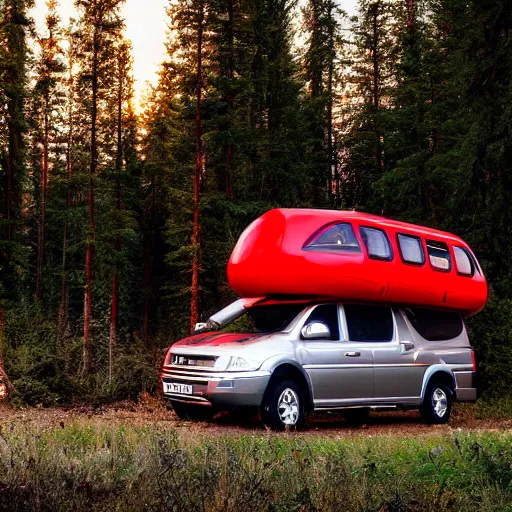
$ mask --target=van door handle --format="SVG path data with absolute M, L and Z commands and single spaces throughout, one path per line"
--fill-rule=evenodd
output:
M 347 352 L 346 351 L 345 356 L 350 357 L 360 357 L 361 353 L 359 352 Z
M 403 351 L 408 351 L 414 349 L 415 347 L 414 343 L 410 341 L 401 341 L 400 344 L 401 346 Z

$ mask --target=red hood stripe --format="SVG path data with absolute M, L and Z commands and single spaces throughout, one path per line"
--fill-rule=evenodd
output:
M 197 346 L 219 346 L 234 343 L 242 343 L 261 336 L 257 334 L 222 333 L 206 332 L 185 338 L 179 341 L 172 346 L 176 347 Z

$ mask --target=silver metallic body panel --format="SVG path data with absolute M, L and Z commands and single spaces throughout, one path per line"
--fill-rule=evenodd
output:
M 341 311 L 338 307 L 338 319 L 340 323 L 340 339 L 334 341 L 328 340 L 317 340 L 311 341 L 299 339 L 296 344 L 296 358 L 309 375 L 312 385 L 312 392 L 315 403 L 319 400 L 326 402 L 347 399 L 356 399 L 373 397 L 374 393 L 373 372 L 373 355 L 372 348 L 344 341 L 347 337 L 340 315 Z M 305 315 L 304 323 L 308 322 L 309 315 Z M 310 314 L 315 308 L 310 308 Z
M 221 407 L 260 406 L 272 375 L 281 365 L 289 365 L 302 374 L 309 388 L 311 401 L 315 409 L 362 406 L 381 407 L 393 406 L 416 407 L 421 404 L 430 378 L 440 372 L 453 383 L 456 399 L 462 401 L 476 401 L 475 375 L 472 368 L 472 351 L 465 327 L 457 338 L 440 342 L 427 341 L 416 332 L 401 309 L 393 307 L 393 339 L 388 342 L 350 342 L 342 304 L 338 308 L 340 331 L 340 340 L 303 340 L 300 331 L 317 305 L 306 306 L 284 332 L 265 335 L 243 341 L 210 346 L 200 344 L 171 348 L 172 355 L 215 357 L 238 357 L 258 363 L 258 369 L 251 371 L 217 371 L 213 368 L 197 367 L 181 367 L 172 364 L 164 365 L 162 375 L 163 381 L 190 384 L 193 390 L 192 395 L 165 394 L 167 399 Z

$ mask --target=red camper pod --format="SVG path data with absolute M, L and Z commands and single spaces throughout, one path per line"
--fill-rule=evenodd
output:
M 317 297 L 370 302 L 383 302 L 455 310 L 467 317 L 483 309 L 487 299 L 487 284 L 481 268 L 469 246 L 461 239 L 449 233 L 359 212 L 304 209 L 273 209 L 257 219 L 243 232 L 234 249 L 228 265 L 228 278 L 230 286 L 242 297 L 297 296 Z

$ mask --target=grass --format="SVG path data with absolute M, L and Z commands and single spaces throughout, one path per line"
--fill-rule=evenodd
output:
M 451 510 L 512 511 L 512 433 L 460 433 L 420 438 L 404 438 L 383 435 L 339 439 L 301 436 L 297 434 L 233 436 L 208 440 L 187 436 L 161 426 L 100 425 L 82 420 L 58 427 L 37 428 L 24 424 L 5 424 L 0 432 L 0 511 L 76 511 L 144 510 L 167 511 L 273 511 L 277 512 L 308 511 L 432 511 Z
M 469 409 L 470 409 L 475 419 L 479 420 L 492 419 L 502 420 L 506 419 L 510 420 L 512 417 L 512 397 L 508 396 L 496 398 L 487 398 L 478 400 L 475 404 L 459 404 Z

